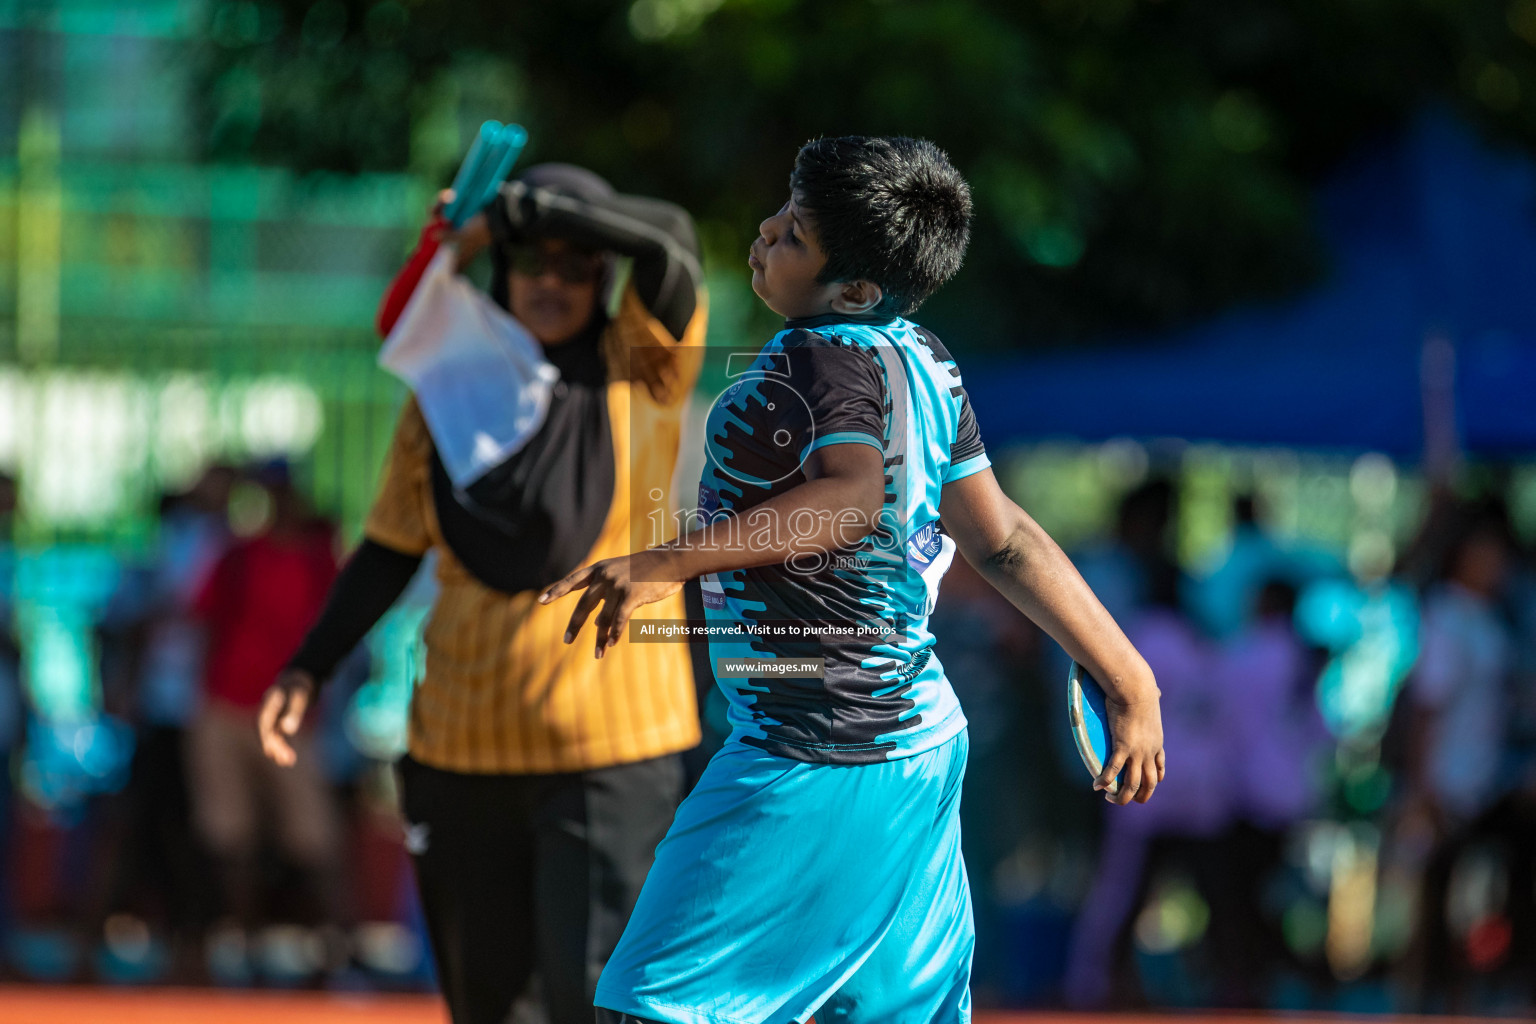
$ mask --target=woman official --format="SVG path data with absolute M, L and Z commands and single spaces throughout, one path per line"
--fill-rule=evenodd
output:
M 595 173 L 567 165 L 540 165 L 503 188 L 499 199 L 455 235 L 437 218 L 381 306 L 379 328 L 387 334 L 440 243 L 456 244 L 460 266 L 488 245 L 493 267 L 490 295 L 529 330 L 560 374 L 546 421 L 527 445 L 461 493 L 452 486 L 414 397 L 401 414 L 362 543 L 343 570 L 317 624 L 267 696 L 260 721 L 264 748 L 278 763 L 293 763 L 292 741 L 317 686 L 399 596 L 427 551 L 435 551 L 438 592 L 425 632 L 425 665 L 410 708 L 408 752 L 399 765 L 404 818 L 441 983 L 454 1024 L 501 1024 L 536 975 L 552 1024 L 590 1024 L 595 981 L 624 926 L 658 843 L 670 823 L 684 784 L 680 754 L 700 740 L 687 644 L 625 642 L 595 660 L 590 639 L 561 643 L 569 611 L 538 605 L 537 592 L 578 565 L 632 550 L 633 532 L 671 518 L 665 505 L 677 455 L 683 404 L 697 374 L 707 312 L 692 219 L 680 207 L 616 192 Z M 684 619 L 682 598 L 655 606 L 655 618 Z

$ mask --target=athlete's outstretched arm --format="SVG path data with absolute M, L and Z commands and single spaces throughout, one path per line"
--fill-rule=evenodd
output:
M 1015 606 L 1050 635 L 1105 688 L 1114 749 L 1094 785 L 1102 790 L 1125 769 L 1125 784 L 1119 790 L 1118 803 L 1146 802 L 1164 775 L 1165 761 L 1158 689 L 1151 670 L 1063 552 L 1038 524 L 1003 492 L 989 468 L 944 485 L 940 509 L 942 522 L 969 563 Z
M 874 531 L 886 492 L 883 450 L 864 443 L 832 444 L 811 452 L 802 467 L 808 480 L 730 519 L 718 519 L 671 542 L 580 568 L 545 590 L 538 599 L 544 604 L 579 589 L 584 591 L 573 612 L 564 640 L 569 643 L 598 606 L 596 657 L 617 642 L 636 608 L 672 596 L 686 580 L 705 574 L 786 563 L 797 556 L 816 556 L 855 544 Z

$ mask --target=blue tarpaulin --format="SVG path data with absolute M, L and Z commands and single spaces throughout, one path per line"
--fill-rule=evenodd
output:
M 1173 437 L 1241 444 L 1379 451 L 1412 459 L 1425 449 L 1426 387 L 1433 422 L 1453 423 L 1460 448 L 1483 455 L 1511 455 L 1536 451 L 1536 161 L 1491 147 L 1448 114 L 1424 114 L 1408 130 L 1350 161 L 1321 191 L 1318 204 L 1331 267 L 1325 283 L 1288 304 L 1244 309 L 1172 334 L 1127 339 L 1088 351 L 1038 354 L 967 366 L 966 384 L 984 432 L 991 443 L 1064 437 L 1092 440 Z

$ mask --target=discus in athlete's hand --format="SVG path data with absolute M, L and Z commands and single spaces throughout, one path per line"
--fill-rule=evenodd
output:
M 1070 667 L 1068 681 L 1068 716 L 1078 751 L 1091 776 L 1098 778 L 1112 749 L 1104 691 L 1085 669 L 1074 661 Z M 1118 777 L 1106 787 L 1106 792 L 1112 796 L 1118 793 L 1120 781 Z

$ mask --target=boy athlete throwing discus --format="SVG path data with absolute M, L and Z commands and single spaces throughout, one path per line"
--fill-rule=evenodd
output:
M 954 361 L 934 335 L 904 318 L 958 270 L 968 240 L 971 203 L 967 185 L 940 150 L 923 140 L 852 137 L 811 141 L 797 155 L 787 205 L 762 223 L 749 257 L 754 291 L 787 323 L 710 412 L 698 528 L 667 544 L 578 569 L 540 595 L 546 604 L 579 590 L 566 641 L 596 612 L 598 657 L 617 642 L 636 608 L 676 593 L 684 580 L 701 575 L 710 626 L 740 625 L 739 632 L 709 639 L 734 732 L 679 809 L 596 992 L 599 1021 L 662 1021 L 677 1024 L 782 1024 L 804 1020 L 910 1024 L 968 1021 L 973 924 L 959 837 L 959 798 L 967 752 L 966 722 L 934 651 L 926 620 L 955 549 L 1105 686 L 1114 748 L 1095 789 L 1121 778 L 1116 802 L 1147 801 L 1165 772 L 1158 693 L 1152 673 L 1057 545 L 997 485 Z

